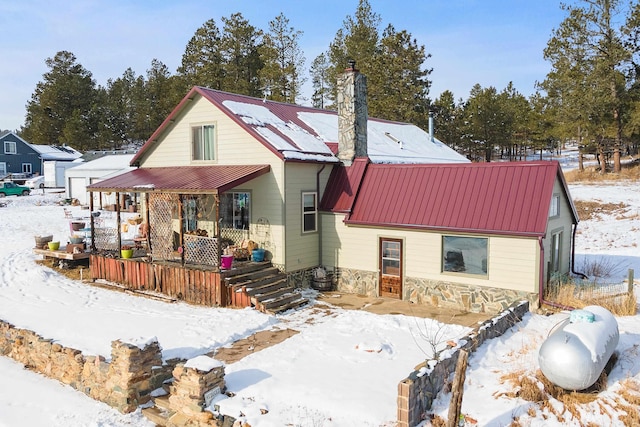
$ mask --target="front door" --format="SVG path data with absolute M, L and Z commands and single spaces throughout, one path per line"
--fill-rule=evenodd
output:
M 379 254 L 380 276 L 379 281 L 380 287 L 379 292 L 380 296 L 393 298 L 402 299 L 402 284 L 403 278 L 402 274 L 403 268 L 403 259 L 402 240 L 396 239 L 380 238 L 379 249 Z

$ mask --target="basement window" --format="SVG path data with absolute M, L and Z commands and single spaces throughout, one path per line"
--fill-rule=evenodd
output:
M 483 238 L 459 236 L 442 236 L 443 262 L 442 271 L 450 273 L 460 273 L 483 276 L 487 276 L 488 238 Z

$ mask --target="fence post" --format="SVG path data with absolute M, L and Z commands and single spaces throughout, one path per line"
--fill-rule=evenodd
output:
M 633 269 L 629 269 L 628 272 L 628 291 L 630 294 L 633 290 L 634 282 L 634 271 Z

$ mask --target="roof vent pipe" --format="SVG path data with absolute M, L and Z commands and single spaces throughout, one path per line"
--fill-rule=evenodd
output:
M 429 138 L 431 142 L 434 142 L 434 123 L 433 114 L 430 110 L 428 118 L 428 127 Z

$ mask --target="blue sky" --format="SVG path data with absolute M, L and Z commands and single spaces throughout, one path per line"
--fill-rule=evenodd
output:
M 25 108 L 43 74 L 48 71 L 44 61 L 63 49 L 74 53 L 79 63 L 92 73 L 97 84 L 106 85 L 107 79 L 120 77 L 129 66 L 139 75 L 144 75 L 154 58 L 164 62 L 173 74 L 179 65 L 187 42 L 205 21 L 212 18 L 222 28 L 221 18 L 239 11 L 254 26 L 267 30 L 269 21 L 282 12 L 290 20 L 290 25 L 303 32 L 300 44 L 305 53 L 307 68 L 317 55 L 326 50 L 346 17 L 355 13 L 359 0 L 179 0 L 81 0 L 0 0 L 0 26 L 2 33 L 0 44 L 0 129 L 17 130 L 24 122 Z M 431 56 L 424 66 L 433 69 L 430 97 L 435 100 L 443 90 L 451 90 L 457 98 L 467 99 L 472 86 L 477 83 L 484 87 L 492 86 L 502 91 L 511 80 L 518 91 L 529 97 L 535 90 L 535 83 L 544 79 L 550 67 L 541 55 L 552 32 L 566 15 L 557 0 L 369 0 L 373 10 L 381 16 L 381 29 L 392 23 L 397 30 L 409 31 Z M 310 95 L 310 87 L 307 83 L 305 94 Z

